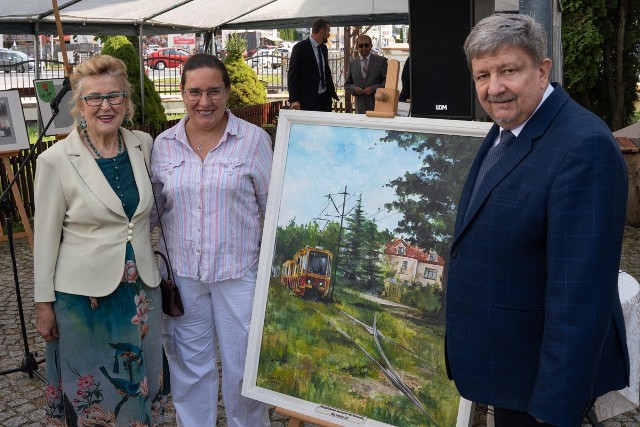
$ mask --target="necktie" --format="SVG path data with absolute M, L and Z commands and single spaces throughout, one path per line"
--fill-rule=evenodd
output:
M 324 74 L 323 57 L 321 46 L 322 45 L 318 45 L 317 47 L 318 51 L 318 63 L 320 74 L 320 86 L 323 90 L 325 87 L 325 78 Z
M 469 206 L 475 195 L 486 174 L 506 153 L 516 137 L 510 130 L 502 130 L 499 143 L 491 148 L 487 153 L 480 167 L 472 193 Z
M 363 58 L 362 63 L 362 74 L 363 82 L 366 80 L 368 71 L 368 58 Z

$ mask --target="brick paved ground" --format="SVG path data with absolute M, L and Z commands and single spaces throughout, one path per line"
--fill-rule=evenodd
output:
M 31 378 L 22 371 L 0 376 L 0 427 L 40 427 L 44 418 L 43 403 L 43 384 L 37 377 Z M 8 244 L 0 241 L 0 372 L 20 367 L 24 355 L 11 259 Z M 25 239 L 18 239 L 15 246 L 20 286 L 30 351 L 38 354 L 37 358 L 41 359 L 44 351 L 43 341 L 38 337 L 34 324 L 34 313 L 32 299 L 32 290 L 33 280 L 31 251 Z M 621 268 L 640 281 L 640 228 L 627 228 L 623 250 Z M 640 427 L 640 410 L 634 410 L 603 422 L 604 427 Z M 271 427 L 285 427 L 289 423 L 287 418 L 271 410 Z M 175 417 L 173 407 L 169 404 L 165 426 L 175 426 Z M 223 409 L 220 405 L 218 427 L 227 427 Z M 474 426 L 480 426 L 484 418 L 479 412 L 475 418 Z M 44 374 L 42 365 L 38 372 Z

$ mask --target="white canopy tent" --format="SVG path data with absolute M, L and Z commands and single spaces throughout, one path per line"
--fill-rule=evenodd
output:
M 264 29 L 268 28 L 309 27 L 316 18 L 321 17 L 325 18 L 334 26 L 389 24 L 408 24 L 408 15 L 409 9 L 408 0 L 353 0 L 349 1 L 341 0 L 277 0 L 229 22 L 222 27 L 226 29 Z M 519 0 L 475 0 L 477 7 L 479 3 L 494 3 L 495 11 L 502 12 L 517 12 L 519 8 Z
M 163 34 L 210 31 L 219 28 L 231 28 L 259 29 L 308 26 L 318 17 L 326 17 L 334 26 L 403 23 L 408 23 L 408 0 L 206 0 L 58 0 L 59 16 L 66 34 L 120 35 Z M 53 34 L 57 33 L 51 0 L 0 0 L 0 34 Z M 495 11 L 518 11 L 518 0 L 495 0 Z
M 319 17 L 325 18 L 334 26 L 360 25 L 380 23 L 389 24 L 408 24 L 408 0 L 359 0 L 355 1 L 335 0 L 278 0 L 227 23 L 223 28 L 228 29 L 236 28 L 240 29 L 277 28 L 311 26 L 312 22 Z
M 58 5 L 60 20 L 66 34 L 125 35 L 182 33 L 208 31 L 224 25 L 228 22 L 277 0 L 178 0 L 84 0 L 59 0 Z M 0 0 L 0 34 L 53 34 L 57 32 L 52 2 L 48 0 Z

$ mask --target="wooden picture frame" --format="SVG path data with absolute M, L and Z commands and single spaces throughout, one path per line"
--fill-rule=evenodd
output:
M 4 90 L 0 91 L 0 153 L 16 152 L 19 150 L 29 148 L 29 140 L 21 100 L 18 90 Z
M 48 79 L 34 79 L 34 85 L 40 117 L 44 126 L 51 120 L 53 113 L 50 103 L 62 88 L 64 83 L 64 78 L 50 78 Z M 58 106 L 59 111 L 50 126 L 46 131 L 45 136 L 67 135 L 73 130 L 74 124 L 74 119 L 71 113 L 73 106 L 71 103 L 73 93 L 70 89 L 63 97 Z
M 460 398 L 453 383 L 447 379 L 444 358 L 444 321 L 440 310 L 446 289 L 447 240 L 452 236 L 456 208 L 468 171 L 481 143 L 491 125 L 487 123 L 402 117 L 374 118 L 359 115 L 280 110 L 268 202 L 262 241 L 242 395 L 325 422 L 352 426 L 422 425 L 467 427 L 472 423 L 473 403 Z

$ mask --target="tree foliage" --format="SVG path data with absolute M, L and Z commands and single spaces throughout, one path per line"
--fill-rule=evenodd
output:
M 380 250 L 386 241 L 392 240 L 389 234 L 379 232 L 376 223 L 366 217 L 362 205 L 362 199 L 360 195 L 352 213 L 346 219 L 346 233 L 342 243 L 341 270 L 344 277 L 345 285 L 353 289 L 358 289 L 374 294 L 379 294 L 384 286 L 384 278 L 380 263 Z
M 128 73 L 128 79 L 132 87 L 133 93 L 129 94 L 135 106 L 134 119 L 134 124 L 140 124 L 142 116 L 142 102 L 140 92 L 140 74 L 139 55 L 136 49 L 130 40 L 123 36 L 102 36 L 103 46 L 101 53 L 110 55 L 120 59 L 126 64 Z M 149 124 L 158 131 L 167 120 L 160 96 L 158 94 L 152 81 L 145 74 L 144 79 L 144 90 L 145 96 L 144 113 L 145 123 Z
M 286 41 L 294 41 L 298 40 L 298 34 L 297 30 L 294 29 L 296 28 L 284 28 L 286 29 L 282 29 L 278 30 L 279 36 L 281 38 Z
M 448 263 L 448 250 L 452 240 L 458 202 L 469 170 L 477 150 L 469 147 L 474 145 L 471 137 L 409 133 L 388 131 L 384 141 L 397 143 L 399 147 L 414 150 L 422 161 L 422 167 L 416 171 L 407 171 L 404 176 L 392 180 L 387 186 L 394 188 L 398 199 L 385 205 L 390 210 L 395 210 L 403 214 L 396 232 L 405 234 L 411 243 L 421 248 L 435 251 Z M 444 316 L 446 288 L 446 275 L 442 280 L 442 295 L 439 316 Z M 460 138 L 469 139 L 462 144 Z
M 259 80 L 255 71 L 244 61 L 243 52 L 246 51 L 247 44 L 245 39 L 235 34 L 230 34 L 226 44 L 226 56 L 224 62 L 230 77 L 231 83 L 231 93 L 229 94 L 228 107 L 233 108 L 249 105 L 262 104 L 266 102 L 266 87 L 265 83 Z
M 575 100 L 605 120 L 612 130 L 617 130 L 630 124 L 634 115 L 635 108 L 634 104 L 638 98 L 637 86 L 640 72 L 640 0 L 568 0 L 563 2 L 562 30 L 564 86 Z

